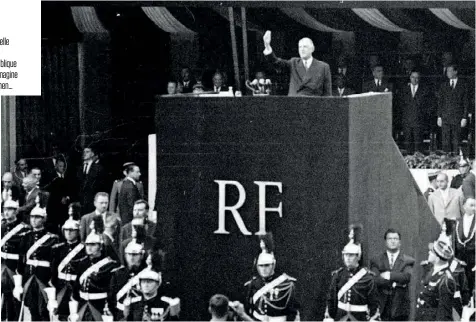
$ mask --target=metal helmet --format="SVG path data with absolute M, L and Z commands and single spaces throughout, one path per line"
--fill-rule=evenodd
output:
M 349 229 L 349 242 L 344 248 L 342 251 L 342 254 L 355 254 L 360 258 L 362 254 L 362 250 L 360 241 L 361 239 L 362 226 L 360 225 L 351 225 Z
M 3 208 L 17 209 L 19 208 L 19 204 L 18 201 L 16 201 L 9 199 L 10 200 L 6 200 L 3 205 Z
M 62 230 L 68 229 L 71 230 L 79 230 L 80 226 L 80 222 L 78 221 L 73 219 L 73 216 L 70 216 L 68 220 L 66 220 L 62 227 Z
M 34 216 L 38 216 L 41 217 L 46 218 L 47 215 L 46 210 L 45 208 L 42 208 L 38 206 L 35 206 L 30 213 L 30 217 Z

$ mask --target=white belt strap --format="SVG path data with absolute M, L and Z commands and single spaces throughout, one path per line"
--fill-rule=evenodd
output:
M 15 254 L 9 253 L 0 252 L 0 254 L 1 258 L 6 259 L 15 260 L 19 260 L 19 254 Z
M 70 252 L 67 255 L 60 263 L 58 267 L 58 272 L 61 273 L 65 266 L 69 264 L 69 263 L 84 247 L 85 246 L 81 243 L 80 243 Z
M 118 292 L 116 296 L 117 301 L 118 300 L 124 296 L 134 285 L 138 284 L 139 281 L 138 276 L 144 271 L 148 269 L 146 268 L 141 271 L 141 272 L 129 279 L 129 280 Z
M 454 294 L 454 298 L 461 298 L 461 292 L 460 291 L 456 291 Z
M 87 301 L 90 300 L 94 300 L 105 299 L 107 298 L 107 294 L 106 292 L 100 293 L 88 293 L 80 291 L 80 297 L 85 300 Z
M 29 249 L 26 254 L 26 259 L 28 260 L 35 251 L 45 242 L 50 238 L 52 237 L 52 235 L 48 233 L 47 233 L 33 244 Z
M 3 237 L 0 241 L 0 248 L 4 246 L 7 241 L 22 229 L 27 226 L 22 223 L 21 223 L 16 226 Z
M 69 274 L 61 273 L 61 272 L 58 274 L 58 278 L 63 280 L 70 281 L 75 281 L 77 277 L 78 276 L 73 274 Z
M 123 304 L 119 302 L 117 302 L 116 306 L 119 310 L 124 311 L 124 307 L 127 306 L 131 305 L 130 304 L 138 302 L 142 300 L 143 299 L 139 296 L 134 297 L 129 299 L 126 299 Z
M 28 259 L 26 262 L 27 265 L 29 265 L 37 267 L 39 266 L 44 267 L 50 267 L 50 262 L 42 260 L 32 260 Z
M 450 268 L 449 268 L 452 273 L 456 270 L 458 263 L 456 260 L 453 260 L 450 266 Z
M 85 279 L 88 278 L 91 273 L 96 272 L 102 267 L 111 262 L 112 262 L 112 259 L 108 257 L 106 257 L 101 260 L 87 269 L 80 277 L 80 282 L 81 284 L 84 283 Z
M 256 303 L 264 294 L 268 292 L 275 287 L 286 281 L 288 279 L 288 275 L 287 274 L 283 274 L 271 282 L 265 285 L 260 289 L 253 295 L 253 303 Z
M 348 280 L 346 284 L 342 286 L 342 287 L 338 292 L 337 300 L 338 299 L 339 299 L 353 286 L 367 273 L 367 269 L 363 268 L 362 269 L 350 279 Z
M 350 312 L 367 312 L 368 310 L 368 305 L 353 305 L 349 303 L 344 303 L 340 301 L 338 303 L 338 308 L 345 311 Z

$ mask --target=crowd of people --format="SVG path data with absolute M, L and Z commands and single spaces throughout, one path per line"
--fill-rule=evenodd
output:
M 370 55 L 366 66 L 363 69 L 352 55 L 340 54 L 331 65 L 313 57 L 314 45 L 311 39 L 303 38 L 299 43 L 299 57 L 286 60 L 277 57 L 271 47 L 271 31 L 264 35 L 264 60 L 268 65 L 288 70 L 290 79 L 288 95 L 295 96 L 307 95 L 316 96 L 333 96 L 342 97 L 358 93 L 377 92 L 393 92 L 393 130 L 395 138 L 403 139 L 403 148 L 410 154 L 427 150 L 432 146 L 437 147 L 446 152 L 458 153 L 463 141 L 467 142 L 474 148 L 474 70 L 467 65 L 459 66 L 451 52 L 442 52 L 440 64 L 431 65 L 418 62 L 417 55 L 403 57 L 398 75 L 391 75 L 387 71 L 390 67 L 385 65 L 378 55 Z M 230 90 L 226 83 L 226 73 L 217 70 L 212 76 L 208 73 L 196 78 L 189 68 L 183 68 L 178 80 L 169 81 L 167 87 L 167 95 L 210 92 L 217 93 Z M 255 79 L 264 81 L 268 77 L 263 69 L 256 72 Z M 426 149 L 424 145 L 425 140 L 433 140 Z

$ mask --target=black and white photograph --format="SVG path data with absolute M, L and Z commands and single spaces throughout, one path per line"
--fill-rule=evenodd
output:
M 21 34 L 0 27 L 1 164 L 1 321 L 269 321 L 475 321 L 475 212 L 475 1 L 36 1 L 41 22 L 30 20 L 30 4 L 4 0 L 0 16 L 9 15 L 7 3 L 26 14 L 7 18 L 25 27 Z M 41 34 L 41 42 L 31 43 L 31 54 L 38 63 L 27 64 L 29 49 L 14 57 L 10 50 L 27 37 Z M 36 91 L 24 92 L 21 83 L 35 80 L 25 70 L 42 72 Z

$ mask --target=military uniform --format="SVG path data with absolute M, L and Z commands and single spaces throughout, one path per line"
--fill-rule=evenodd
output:
M 429 199 L 429 195 L 435 192 L 435 191 L 436 190 L 431 187 L 430 187 L 425 191 L 424 196 L 427 201 Z
M 367 321 L 378 317 L 378 311 L 379 305 L 376 285 L 374 279 L 374 273 L 366 268 L 360 267 L 351 269 L 342 267 L 332 273 L 332 278 L 327 300 L 327 307 L 329 316 L 335 320 Z M 358 280 L 354 283 L 350 281 Z
M 128 309 L 126 309 L 126 317 L 125 321 L 179 321 L 178 315 L 171 314 L 171 303 L 173 291 L 168 283 L 165 283 L 158 288 L 157 294 L 154 298 L 147 299 L 142 296 L 131 297 L 129 301 L 131 303 Z
M 274 275 L 266 278 L 256 277 L 245 283 L 247 297 L 245 303 L 245 308 L 248 314 L 262 321 L 271 318 L 275 318 L 285 320 L 294 320 L 299 310 L 299 304 L 296 299 L 295 294 L 295 285 L 296 279 L 285 274 L 279 275 Z
M 416 308 L 416 321 L 453 321 L 452 311 L 454 300 L 454 296 L 457 285 L 448 266 L 434 274 L 430 268 L 421 282 L 422 289 L 418 296 Z
M 145 262 L 143 265 L 130 269 L 124 266 L 115 269 L 111 272 L 112 274 L 109 291 L 109 307 L 114 317 L 114 320 L 119 321 L 124 319 L 124 302 L 127 297 L 132 298 L 140 297 L 141 293 L 138 286 L 139 282 L 137 276 L 139 272 L 146 268 Z
M 1 270 L 1 290 L 3 299 L 1 311 L 1 315 L 9 321 L 18 320 L 18 315 L 20 311 L 20 302 L 13 297 L 13 290 L 14 286 L 13 275 L 15 275 L 19 266 L 20 254 L 20 248 L 21 236 L 25 235 L 32 228 L 25 224 L 20 220 L 18 219 L 11 223 L 4 222 L 1 227 Z
M 454 301 L 453 306 L 461 317 L 463 306 L 465 306 L 469 303 L 471 296 L 471 292 L 468 286 L 468 283 L 465 272 L 466 263 L 457 259 L 458 258 L 453 258 L 449 266 L 449 269 L 452 274 L 454 279 L 456 283 L 456 287 L 454 295 Z
M 45 288 L 52 277 L 51 264 L 53 257 L 52 247 L 59 242 L 58 236 L 50 233 L 43 227 L 39 230 L 32 230 L 24 234 L 21 239 L 20 246 L 20 254 L 22 259 L 19 271 L 23 276 L 23 296 L 24 304 L 29 308 L 31 315 L 33 321 L 49 320 L 49 313 L 47 309 L 47 303 L 48 299 L 44 291 Z
M 56 287 L 58 307 L 57 312 L 60 320 L 67 320 L 69 313 L 69 302 L 71 299 L 74 285 L 78 276 L 77 271 L 76 262 L 85 256 L 85 249 L 83 244 L 78 241 L 73 243 L 63 242 L 53 246 L 52 284 Z
M 75 268 L 78 275 L 74 289 L 74 297 L 79 303 L 79 309 L 78 313 L 79 317 L 78 321 L 102 321 L 102 316 L 107 300 L 111 277 L 112 270 L 118 267 L 118 263 L 109 257 L 107 257 L 102 255 L 92 259 L 88 255 L 78 260 Z

